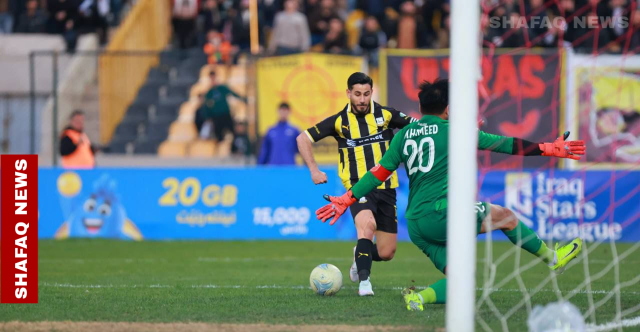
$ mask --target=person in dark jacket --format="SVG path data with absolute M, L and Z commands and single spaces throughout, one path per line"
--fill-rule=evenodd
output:
M 211 127 L 213 127 L 213 134 L 218 142 L 224 140 L 226 131 L 230 131 L 235 137 L 234 124 L 231 114 L 231 110 L 227 100 L 227 96 L 231 95 L 241 100 L 246 103 L 248 98 L 239 95 L 224 84 L 218 84 L 214 69 L 210 73 L 210 88 L 204 97 L 204 100 L 200 110 L 201 114 L 199 116 L 203 122 L 200 132 L 201 139 L 208 139 L 212 132 Z
M 39 5 L 37 0 L 28 0 L 26 6 L 27 10 L 18 18 L 15 32 L 20 33 L 45 33 L 46 31 L 48 17 L 46 13 L 39 9 Z
M 258 160 L 258 164 L 265 165 L 295 165 L 295 157 L 298 152 L 296 139 L 300 132 L 297 128 L 291 125 L 288 121 L 290 113 L 290 107 L 286 102 L 282 102 L 278 109 L 278 114 L 279 120 L 277 124 L 271 128 L 264 137 Z

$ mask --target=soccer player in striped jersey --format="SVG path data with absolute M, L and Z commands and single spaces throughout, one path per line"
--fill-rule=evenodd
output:
M 312 179 L 316 185 L 328 182 L 326 174 L 319 169 L 312 153 L 312 143 L 331 136 L 338 142 L 339 164 L 339 175 L 344 187 L 348 190 L 378 163 L 388 149 L 394 134 L 392 129 L 400 129 L 417 120 L 391 108 L 382 106 L 372 100 L 373 80 L 364 73 L 357 72 L 348 77 L 346 93 L 350 101 L 342 110 L 320 122 L 299 135 L 297 141 L 299 152 L 310 170 Z M 391 172 L 390 176 L 365 195 L 359 198 L 358 203 L 351 206 L 351 212 L 354 217 L 358 240 L 354 252 L 354 261 L 350 270 L 350 279 L 354 282 L 360 282 L 358 292 L 360 296 L 374 295 L 369 277 L 373 261 L 387 261 L 392 259 L 395 253 L 397 240 L 397 218 L 395 189 L 398 185 L 396 172 Z M 376 244 L 372 244 L 375 235 Z
M 404 163 L 410 182 L 409 200 L 406 212 L 409 234 L 413 243 L 423 251 L 440 271 L 446 275 L 447 227 L 447 206 L 456 202 L 448 202 L 448 153 L 449 149 L 448 134 L 449 127 L 448 80 L 437 80 L 432 83 L 425 82 L 421 84 L 419 94 L 421 118 L 418 122 L 410 124 L 396 134 L 387 152 L 377 165 L 368 172 L 345 195 L 338 197 L 324 196 L 332 202 L 316 211 L 317 217 L 324 222 L 332 218 L 332 226 L 346 209 L 383 182 L 399 167 L 400 163 Z M 554 271 L 562 272 L 568 263 L 577 256 L 582 246 L 581 238 L 577 238 L 565 246 L 552 250 L 508 208 L 484 202 L 478 202 L 475 208 L 477 233 L 483 233 L 489 230 L 501 230 L 512 243 L 538 257 Z M 535 143 L 517 138 L 494 135 L 478 131 L 478 148 L 512 155 L 539 156 L 579 159 L 587 150 L 583 141 L 567 141 L 568 132 L 551 143 Z M 407 288 L 403 293 L 408 310 L 423 310 L 424 303 L 446 303 L 446 277 L 419 293 Z M 460 168 L 465 165 L 453 165 Z

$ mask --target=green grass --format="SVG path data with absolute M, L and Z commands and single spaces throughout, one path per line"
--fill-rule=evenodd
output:
M 249 323 L 393 325 L 408 325 L 430 329 L 444 326 L 444 305 L 430 305 L 421 313 L 409 312 L 404 308 L 398 287 L 410 286 L 415 279 L 415 286 L 425 286 L 443 277 L 422 253 L 410 243 L 400 243 L 394 261 L 374 264 L 372 275 L 375 297 L 358 298 L 354 285 L 348 280 L 349 256 L 354 243 L 340 242 L 127 242 L 100 240 L 69 240 L 65 241 L 39 241 L 39 303 L 34 305 L 0 305 L 0 321 L 41 321 L 45 320 L 158 322 L 195 321 L 204 322 Z M 319 297 L 308 288 L 310 271 L 319 263 L 332 263 L 340 268 L 344 276 L 344 287 L 335 297 Z M 584 312 L 589 308 L 589 295 L 596 303 L 615 287 L 615 274 L 612 268 L 601 278 L 590 283 L 592 292 L 575 294 L 570 300 Z M 490 294 L 490 300 L 502 314 L 517 306 L 524 297 L 514 277 Z M 508 257 L 496 266 L 494 287 L 514 271 L 516 252 L 510 243 L 493 243 L 493 262 L 506 252 Z M 596 246 L 585 246 L 589 251 L 589 274 L 594 275 L 604 269 L 613 257 L 609 243 Z M 584 263 L 580 261 L 557 279 L 557 286 L 566 296 L 585 279 Z M 623 259 L 619 267 L 619 279 L 624 282 L 640 275 L 640 249 Z M 544 264 L 535 264 L 520 276 L 526 288 L 534 288 L 550 275 Z M 620 301 L 622 310 L 636 306 L 640 297 L 640 288 L 637 283 L 621 290 Z M 527 306 L 523 305 L 506 320 L 510 331 L 526 331 Z M 543 304 L 558 300 L 552 281 L 546 283 L 531 299 L 532 304 Z M 597 324 L 614 320 L 616 313 L 616 295 L 596 310 Z M 499 318 L 486 303 L 481 305 L 478 314 L 494 331 L 503 329 Z M 478 243 L 478 288 L 485 284 L 485 243 Z M 522 252 L 520 266 L 524 266 L 533 260 L 532 255 Z M 632 247 L 627 244 L 617 244 L 618 255 Z M 638 331 L 640 327 L 632 327 L 624 331 Z M 636 312 L 626 318 L 640 315 Z M 483 293 L 479 289 L 477 299 Z

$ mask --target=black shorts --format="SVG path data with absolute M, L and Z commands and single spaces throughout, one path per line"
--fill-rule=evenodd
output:
M 375 189 L 364 197 L 350 206 L 350 210 L 355 222 L 356 215 L 361 211 L 366 210 L 370 210 L 373 212 L 376 222 L 377 230 L 380 231 L 396 234 L 397 232 L 397 220 L 396 197 L 396 193 L 395 189 Z

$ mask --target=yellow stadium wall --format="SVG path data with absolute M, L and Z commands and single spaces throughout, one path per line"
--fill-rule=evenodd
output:
M 116 33 L 107 48 L 107 52 L 99 57 L 100 120 L 100 137 L 103 144 L 109 143 L 116 127 L 124 115 L 128 107 L 134 99 L 138 90 L 145 80 L 150 68 L 158 64 L 158 56 L 154 54 L 145 54 L 140 51 L 161 51 L 168 43 L 171 37 L 170 4 L 169 0 L 139 0 Z

